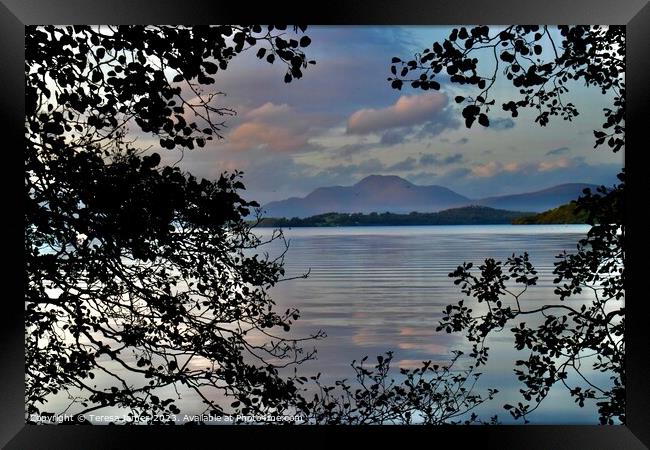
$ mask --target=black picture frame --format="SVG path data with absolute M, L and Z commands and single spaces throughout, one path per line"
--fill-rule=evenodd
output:
M 643 294 L 643 248 L 648 248 L 647 234 L 637 212 L 644 209 L 643 135 L 650 98 L 647 80 L 650 50 L 650 6 L 647 0 L 573 0 L 515 1 L 454 0 L 358 1 L 333 0 L 316 4 L 292 1 L 259 3 L 188 0 L 181 2 L 167 0 L 0 0 L 0 113 L 2 122 L 3 177 L 5 240 L 4 288 L 0 330 L 2 413 L 0 421 L 0 444 L 12 449 L 132 448 L 134 441 L 146 442 L 148 448 L 186 447 L 197 438 L 220 446 L 226 437 L 244 448 L 276 444 L 286 447 L 304 447 L 312 444 L 339 445 L 355 437 L 362 439 L 365 446 L 394 440 L 393 444 L 411 445 L 422 438 L 433 447 L 444 441 L 491 448 L 538 449 L 640 449 L 650 447 L 650 386 L 645 377 L 650 371 L 647 302 Z M 625 163 L 628 179 L 626 264 L 629 274 L 626 284 L 626 348 L 627 426 L 568 426 L 410 427 L 264 427 L 260 426 L 176 427 L 143 426 L 137 427 L 85 426 L 28 426 L 24 424 L 24 400 L 23 307 L 21 303 L 24 275 L 22 232 L 23 165 L 24 81 L 24 26 L 39 24 L 210 24 L 241 22 L 253 23 L 364 24 L 428 25 L 441 24 L 623 24 L 627 30 L 627 126 Z

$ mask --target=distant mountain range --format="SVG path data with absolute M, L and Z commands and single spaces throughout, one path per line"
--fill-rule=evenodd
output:
M 582 193 L 583 189 L 590 188 L 593 192 L 598 186 L 590 184 L 578 183 L 568 183 L 551 187 L 543 190 L 520 194 L 489 197 L 478 200 L 476 200 L 476 204 L 501 209 L 521 211 L 541 212 L 549 210 L 577 199 Z
M 318 188 L 303 198 L 293 197 L 280 201 L 270 202 L 263 207 L 265 217 L 302 218 L 331 212 L 344 213 L 356 213 L 389 212 L 399 214 L 404 214 L 416 211 L 423 213 L 436 212 L 447 209 L 475 205 L 514 211 L 541 212 L 554 208 L 578 198 L 585 188 L 596 189 L 595 185 L 580 183 L 563 184 L 539 191 L 512 195 L 497 196 L 478 199 L 471 199 L 442 186 L 435 185 L 425 186 L 416 185 L 398 176 L 370 175 L 352 186 L 338 186 Z

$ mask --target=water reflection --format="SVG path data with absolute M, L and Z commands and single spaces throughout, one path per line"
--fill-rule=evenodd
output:
M 351 376 L 350 362 L 368 355 L 371 359 L 389 350 L 394 352 L 394 364 L 399 367 L 417 367 L 422 360 L 432 360 L 441 363 L 449 359 L 449 352 L 454 349 L 467 350 L 467 344 L 462 336 L 435 332 L 443 307 L 464 297 L 447 275 L 465 260 L 478 263 L 489 257 L 504 259 L 514 253 L 528 252 L 540 275 L 538 286 L 528 291 L 523 299 L 530 307 L 556 300 L 553 290 L 552 273 L 555 256 L 564 250 L 573 251 L 578 240 L 586 235 L 589 227 L 580 225 L 542 226 L 497 226 L 370 227 L 332 228 L 297 228 L 284 231 L 291 244 L 285 262 L 288 277 L 297 276 L 311 268 L 310 277 L 285 282 L 272 289 L 271 294 L 281 307 L 299 307 L 302 316 L 290 333 L 295 336 L 304 336 L 323 328 L 328 338 L 316 343 L 319 359 L 304 364 L 302 370 L 312 373 L 321 372 L 327 381 Z M 512 339 L 507 332 L 494 337 L 491 343 L 491 359 L 479 384 L 500 389 L 499 401 L 487 407 L 486 413 L 497 413 L 507 422 L 501 405 L 509 401 L 521 401 L 518 395 L 519 383 L 512 372 L 515 359 L 523 357 L 512 349 Z M 571 423 L 597 423 L 596 410 L 576 408 L 572 398 L 561 392 L 553 395 L 539 411 L 536 422 Z M 586 295 L 567 301 L 581 303 L 588 299 Z
M 351 362 L 369 355 L 370 361 L 389 350 L 394 353 L 393 368 L 416 368 L 426 359 L 443 366 L 453 350 L 469 350 L 465 337 L 435 331 L 445 305 L 460 300 L 463 296 L 447 275 L 465 260 L 478 263 L 489 257 L 504 259 L 514 253 L 528 252 L 539 273 L 538 285 L 528 291 L 522 299 L 531 308 L 555 300 L 552 271 L 555 256 L 564 250 L 573 251 L 578 240 L 585 236 L 589 227 L 580 225 L 546 226 L 499 226 L 366 227 L 344 228 L 296 228 L 284 232 L 291 243 L 285 259 L 286 278 L 296 277 L 311 269 L 310 277 L 282 282 L 269 291 L 281 310 L 298 307 L 302 315 L 285 337 L 305 337 L 324 329 L 328 336 L 324 339 L 304 344 L 305 350 L 318 349 L 317 359 L 303 364 L 298 370 L 305 375 L 322 374 L 321 379 L 327 385 L 337 379 L 352 378 Z M 499 413 L 499 419 L 508 424 L 510 418 L 501 405 L 521 401 L 519 381 L 513 373 L 514 361 L 527 357 L 513 350 L 512 337 L 507 330 L 493 336 L 489 341 L 490 359 L 477 386 L 479 390 L 496 387 L 500 392 L 496 401 L 487 403 L 476 410 L 483 418 Z M 592 404 L 579 409 L 572 398 L 561 388 L 552 390 L 547 400 L 535 413 L 534 423 L 597 423 L 597 413 Z M 190 414 L 200 414 L 204 409 L 199 395 L 180 386 L 177 406 Z M 197 357 L 189 363 L 191 368 L 198 369 L 211 364 Z M 568 299 L 564 302 L 578 304 L 591 299 L 586 290 L 584 296 Z M 264 249 L 272 255 L 283 250 L 277 241 Z M 222 403 L 221 392 L 216 390 L 205 395 Z M 70 402 L 65 397 L 52 401 L 63 409 Z M 607 384 L 607 374 L 591 374 L 599 382 Z M 116 408 L 106 408 L 101 411 L 108 414 L 123 412 Z M 271 234 L 271 229 L 259 229 L 260 234 Z M 263 340 L 252 334 L 250 338 L 261 344 Z M 171 388 L 160 395 L 175 395 Z M 99 386 L 109 380 L 96 380 Z

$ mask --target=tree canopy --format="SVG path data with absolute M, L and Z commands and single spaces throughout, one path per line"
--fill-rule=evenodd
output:
M 178 389 L 195 392 L 203 400 L 207 411 L 218 414 L 226 410 L 245 414 L 266 410 L 282 411 L 298 391 L 293 377 L 279 377 L 278 368 L 310 359 L 312 352 L 303 352 L 296 339 L 284 339 L 298 311 L 277 312 L 266 291 L 283 277 L 282 256 L 271 260 L 254 252 L 263 242 L 251 232 L 251 225 L 244 221 L 258 205 L 241 197 L 241 172 L 225 173 L 216 181 L 200 180 L 174 166 L 161 166 L 161 154 L 138 148 L 130 129 L 155 138 L 163 149 L 193 149 L 220 135 L 223 117 L 235 112 L 216 103 L 220 93 L 203 89 L 241 53 L 255 49 L 257 58 L 285 66 L 284 81 L 300 78 L 310 62 L 302 50 L 311 42 L 303 27 L 245 25 L 180 27 L 156 26 L 51 26 L 26 28 L 25 214 L 26 296 L 25 301 L 26 415 L 62 412 L 80 414 L 111 406 L 123 408 L 139 420 L 156 421 L 156 414 L 177 412 Z M 54 411 L 50 407 L 53 397 L 66 406 Z M 232 398 L 223 405 L 223 394 Z

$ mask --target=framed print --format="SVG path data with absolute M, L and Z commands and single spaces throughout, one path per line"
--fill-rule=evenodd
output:
M 3 317 L 5 411 L 1 442 L 8 448 L 109 448 L 128 446 L 134 437 L 166 447 L 185 445 L 192 439 L 235 439 L 247 447 L 268 442 L 337 442 L 351 437 L 374 441 L 443 438 L 500 448 L 648 448 L 646 305 L 641 296 L 643 254 L 641 132 L 648 96 L 645 78 L 650 8 L 645 1 L 524 4 L 508 1 L 326 3 L 315 9 L 296 3 L 250 7 L 219 2 L 23 2 L 4 0 L 0 8 L 3 49 L 2 98 L 8 160 L 6 173 L 7 229 L 25 239 L 8 239 L 6 282 L 26 303 L 10 301 Z

